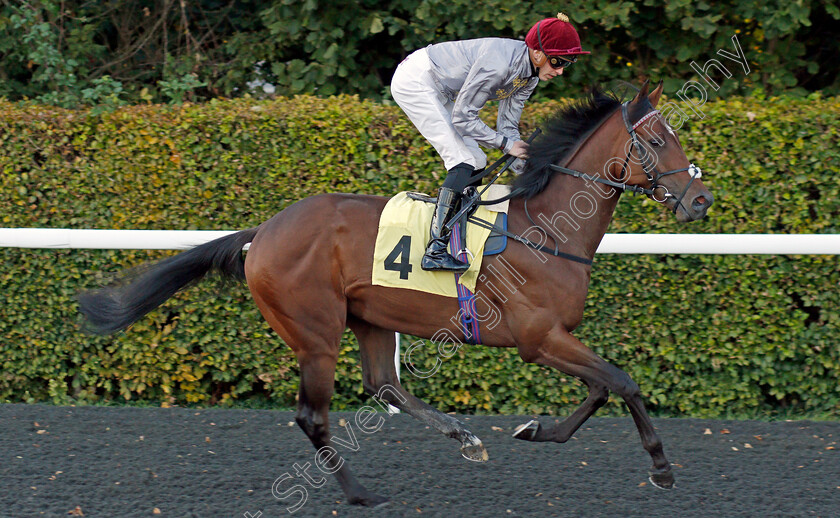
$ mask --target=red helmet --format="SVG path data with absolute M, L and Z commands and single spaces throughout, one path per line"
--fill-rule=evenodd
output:
M 547 55 L 569 55 L 590 54 L 590 51 L 584 51 L 581 46 L 580 39 L 577 32 L 569 22 L 568 16 L 558 12 L 557 18 L 547 18 L 539 21 L 531 28 L 526 37 L 525 42 L 528 47 L 535 50 L 540 50 Z

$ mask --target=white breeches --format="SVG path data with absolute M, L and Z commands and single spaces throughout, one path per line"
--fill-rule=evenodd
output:
M 447 171 L 460 163 L 467 163 L 477 169 L 485 168 L 487 161 L 486 156 L 474 139 L 462 136 L 452 124 L 451 117 L 454 102 L 447 99 L 437 88 L 430 72 L 431 67 L 426 48 L 411 53 L 396 69 L 391 84 L 391 95 L 423 136 L 428 140 L 443 159 Z

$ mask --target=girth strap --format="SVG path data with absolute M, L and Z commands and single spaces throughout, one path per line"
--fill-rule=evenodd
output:
M 454 277 L 458 302 L 459 303 L 462 329 L 466 342 L 473 345 L 481 343 L 479 322 L 475 302 L 475 295 L 464 285 L 459 282 L 462 275 L 461 273 L 455 273 Z M 450 245 L 453 252 L 457 251 L 457 258 L 464 262 L 469 262 L 468 251 L 461 238 L 461 231 L 460 224 L 456 223 L 451 234 L 450 241 Z

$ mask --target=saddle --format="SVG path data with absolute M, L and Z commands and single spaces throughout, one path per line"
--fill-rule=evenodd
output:
M 468 221 L 473 216 L 479 205 L 471 202 L 479 197 L 479 191 L 474 187 L 468 187 L 465 191 L 459 207 L 455 211 L 459 211 L 461 207 L 471 205 L 470 210 L 461 215 L 452 231 L 456 229 L 460 232 L 460 243 L 466 243 L 466 235 L 468 227 Z M 493 229 L 485 243 L 483 255 L 488 256 L 499 254 L 505 250 L 507 243 L 507 236 Z M 437 198 L 420 192 L 406 192 L 407 197 L 413 200 L 431 204 L 436 204 Z M 495 220 L 489 222 L 503 230 L 507 230 L 507 215 L 505 206 L 505 210 L 497 211 Z M 508 189 L 506 186 L 497 186 L 502 190 Z M 457 249 L 452 252 L 457 253 Z M 490 196 L 494 198 L 497 196 Z
M 429 223 L 437 198 L 415 192 L 402 192 L 391 198 L 381 213 L 374 252 L 371 285 L 417 290 L 434 294 L 457 298 L 465 343 L 480 343 L 479 316 L 476 311 L 475 292 L 483 257 L 501 253 L 507 245 L 507 202 L 494 202 L 510 192 L 510 187 L 493 185 L 483 191 L 483 196 L 474 188 L 468 188 L 465 192 L 450 234 L 449 251 L 461 260 L 470 264 L 470 268 L 464 273 L 425 271 L 418 267 L 429 236 Z

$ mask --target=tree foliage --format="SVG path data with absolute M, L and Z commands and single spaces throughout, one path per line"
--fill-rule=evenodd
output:
M 263 85 L 272 95 L 349 93 L 376 99 L 386 98 L 393 69 L 410 51 L 439 41 L 492 36 L 522 38 L 535 20 L 556 14 L 557 4 L 545 1 L 493 0 L 479 4 L 462 0 L 398 0 L 386 4 L 371 0 L 344 2 L 317 0 L 105 0 L 3 0 L 0 9 L 0 95 L 12 100 L 27 98 L 59 106 L 100 105 L 105 109 L 136 101 L 172 102 L 237 96 L 249 90 L 263 96 Z M 551 98 L 595 83 L 651 77 L 666 79 L 666 92 L 672 93 L 693 76 L 692 60 L 701 66 L 721 49 L 732 50 L 732 37 L 737 36 L 754 74 L 726 81 L 720 94 L 748 93 L 758 88 L 768 93 L 825 90 L 828 94 L 840 91 L 838 72 L 840 60 L 840 0 L 788 0 L 706 2 L 689 0 L 657 1 L 570 0 L 562 6 L 581 34 L 584 46 L 594 52 L 562 78 L 538 93 Z

